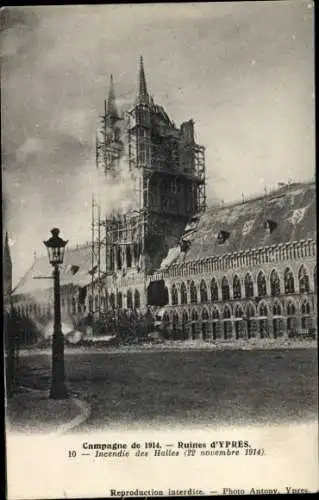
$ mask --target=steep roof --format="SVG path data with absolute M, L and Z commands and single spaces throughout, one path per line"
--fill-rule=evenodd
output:
M 223 207 L 211 207 L 196 221 L 189 223 L 182 238 L 186 243 L 184 252 L 175 253 L 171 251 L 172 258 L 167 257 L 163 267 L 188 261 L 256 248 L 280 243 L 312 239 L 316 239 L 316 195 L 315 182 L 310 183 L 287 185 L 270 194 L 244 202 L 234 204 Z
M 65 285 L 84 286 L 90 282 L 92 275 L 91 248 L 89 244 L 85 244 L 71 249 L 66 248 L 64 262 L 60 269 L 60 282 L 61 286 Z M 13 295 L 28 294 L 35 292 L 52 288 L 53 285 L 51 279 L 34 279 L 34 277 L 52 276 L 52 267 L 49 263 L 47 255 L 43 257 L 38 258 L 17 285 L 13 291 Z

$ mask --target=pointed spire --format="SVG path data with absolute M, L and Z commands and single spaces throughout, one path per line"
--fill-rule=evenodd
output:
M 147 91 L 147 87 L 144 68 L 143 57 L 144 56 L 140 56 L 140 60 L 139 79 L 139 87 L 138 102 L 141 103 L 145 104 L 149 104 L 149 96 Z
M 3 253 L 5 265 L 11 265 L 11 257 L 9 243 L 8 233 L 6 230 L 5 236 L 4 251 L 4 255 Z
M 110 83 L 108 96 L 107 103 L 107 107 L 106 111 L 109 116 L 113 118 L 119 118 L 118 112 L 117 110 L 115 94 L 113 80 L 113 76 L 111 73 L 110 78 Z

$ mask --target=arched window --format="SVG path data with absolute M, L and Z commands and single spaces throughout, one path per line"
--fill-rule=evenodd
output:
M 290 316 L 294 316 L 296 313 L 296 308 L 293 302 L 289 302 L 287 305 L 287 315 Z
M 220 314 L 218 309 L 216 308 L 214 308 L 212 312 L 212 319 L 215 320 L 219 320 L 220 318 Z
M 277 302 L 275 302 L 273 306 L 273 316 L 281 316 L 282 314 L 282 309 L 281 305 Z
M 182 325 L 183 339 L 185 340 L 187 337 L 188 336 L 187 333 L 188 315 L 186 311 L 183 311 L 182 318 Z
M 193 341 L 195 338 L 196 340 L 197 330 L 198 314 L 196 310 L 193 310 L 192 313 L 192 322 L 191 326 L 192 330 L 192 337 Z
M 253 305 L 254 304 L 248 303 L 246 309 L 246 316 L 247 330 L 247 334 L 248 338 L 252 338 L 256 336 L 256 326 L 257 328 L 255 317 L 255 309 Z
M 214 277 L 211 281 L 211 287 L 210 285 L 211 291 L 211 302 L 218 301 L 218 286 L 216 281 Z
M 229 300 L 230 298 L 230 292 L 229 285 L 228 281 L 226 277 L 223 277 L 222 282 L 222 300 Z
M 111 294 L 110 292 L 109 299 L 109 303 L 111 308 L 115 308 L 115 296 L 113 292 Z
M 271 292 L 271 296 L 276 296 L 280 295 L 280 281 L 279 276 L 276 270 L 272 270 L 270 277 L 270 284 Z
M 194 282 L 192 281 L 190 285 L 190 299 L 192 304 L 198 303 L 197 302 L 197 290 Z
M 235 317 L 238 318 L 242 318 L 243 316 L 243 311 L 241 306 L 237 305 L 235 309 Z
M 287 305 L 287 326 L 288 336 L 291 337 L 295 337 L 297 333 L 297 326 L 296 309 L 295 304 L 291 301 L 289 301 Z
M 267 317 L 268 315 L 268 311 L 267 307 L 265 303 L 262 303 L 259 310 L 259 316 L 263 317 Z
M 295 292 L 294 279 L 294 277 L 292 271 L 288 268 L 286 268 L 284 275 L 284 280 L 285 294 L 291 294 Z
M 95 311 L 98 311 L 99 307 L 99 299 L 98 295 L 96 295 L 94 301 L 95 299 Z
M 89 311 L 89 313 L 92 313 L 93 311 L 93 299 L 91 295 L 90 295 L 88 299 Z
M 236 274 L 233 279 L 233 298 L 236 299 L 240 299 L 241 297 L 241 285 L 239 277 Z
M 182 282 L 181 285 L 181 304 L 185 305 L 186 303 L 187 305 L 187 291 L 186 286 L 184 282 Z
M 267 292 L 267 288 L 265 274 L 262 272 L 264 271 L 260 271 L 257 277 L 257 292 L 259 297 L 261 297 L 266 296 Z
M 232 327 L 230 317 L 231 319 L 231 311 L 229 307 L 230 306 L 225 306 L 223 314 L 223 319 L 224 319 L 223 323 L 224 335 L 224 339 L 227 339 L 231 337 L 232 331 Z
M 119 245 L 116 252 L 117 264 L 117 268 L 120 269 L 122 268 L 122 259 L 121 248 Z
M 303 302 L 303 303 L 301 307 L 301 311 L 302 315 L 309 315 L 310 313 L 310 306 L 308 301 L 307 301 Z
M 310 305 L 308 301 L 304 301 L 301 306 L 301 326 L 303 330 L 309 330 L 313 327 L 312 323 L 311 310 Z
M 167 312 L 165 312 L 163 316 L 163 322 L 165 327 L 167 327 L 169 323 L 169 316 Z
M 172 305 L 178 305 L 178 295 L 177 288 L 175 284 L 173 284 L 171 291 L 171 295 Z
M 179 321 L 178 313 L 174 312 L 172 318 L 173 335 L 175 340 L 178 337 L 176 337 L 178 329 Z
M 209 314 L 206 308 L 205 307 L 202 311 L 202 320 L 204 321 L 208 321 L 209 318 Z
M 135 290 L 134 295 L 134 305 L 135 309 L 139 309 L 140 307 L 140 294 L 138 290 Z
M 245 294 L 246 298 L 250 298 L 253 297 L 254 293 L 253 281 L 252 277 L 248 272 L 245 277 L 244 284 L 245 282 Z
M 129 290 L 127 292 L 127 309 L 133 309 L 133 303 L 132 292 L 133 291 Z
M 230 319 L 231 317 L 231 310 L 229 306 L 225 306 L 223 314 L 223 318 L 226 319 Z
M 218 309 L 214 307 L 212 313 L 212 336 L 213 340 L 216 340 L 219 335 L 220 331 L 220 314 Z
M 208 298 L 206 282 L 203 280 L 201 280 L 200 287 L 200 302 L 202 303 L 206 303 L 208 302 Z
M 202 312 L 201 319 L 202 317 L 202 334 L 203 340 L 206 340 L 208 336 L 208 326 L 209 314 L 206 308 L 204 308 Z
M 235 334 L 237 339 L 241 338 L 243 337 L 244 329 L 244 323 L 242 320 L 243 314 L 243 310 L 241 306 L 237 305 L 235 309 L 235 323 L 234 321 L 235 329 Z
M 123 305 L 122 294 L 123 293 L 119 292 L 117 294 L 117 307 L 120 309 L 122 309 Z
M 282 315 L 282 307 L 280 303 L 279 302 L 275 302 L 273 306 L 272 312 L 273 314 L 273 332 L 274 338 L 278 337 L 283 336 L 284 332 L 284 327 Z
M 259 323 L 259 327 L 260 337 L 262 338 L 269 337 L 269 333 L 268 316 L 268 309 L 265 303 L 261 303 L 259 310 L 259 318 L 260 316 Z
M 126 248 L 126 264 L 129 269 L 132 265 L 132 258 L 131 249 L 130 245 L 127 245 Z
M 309 276 L 304 266 L 302 265 L 299 270 L 298 276 L 299 284 L 299 289 L 300 293 L 309 293 L 310 291 Z

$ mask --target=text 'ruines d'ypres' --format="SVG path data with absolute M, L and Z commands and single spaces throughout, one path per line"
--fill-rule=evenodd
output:
M 265 453 L 263 448 L 253 447 L 248 440 L 215 440 L 205 442 L 186 441 L 178 441 L 174 443 L 165 443 L 146 441 L 148 442 L 139 442 L 135 441 L 130 443 L 120 442 L 104 442 L 97 443 L 83 442 L 82 447 L 85 452 L 81 454 L 90 455 L 96 458 L 118 458 L 134 456 L 139 457 L 147 457 L 151 456 L 158 457 L 201 456 L 250 456 L 255 455 L 263 456 Z

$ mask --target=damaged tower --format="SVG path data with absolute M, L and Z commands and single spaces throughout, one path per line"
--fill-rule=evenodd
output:
M 95 309 L 96 313 L 100 311 L 102 302 L 104 306 L 129 309 L 147 306 L 147 276 L 159 268 L 169 249 L 177 245 L 187 223 L 206 209 L 205 181 L 205 154 L 204 147 L 196 144 L 194 134 L 194 122 L 190 120 L 181 124 L 179 129 L 170 119 L 162 106 L 156 104 L 148 92 L 142 56 L 139 71 L 138 94 L 133 107 L 121 117 L 117 107 L 113 79 L 111 75 L 108 99 L 104 102 L 104 113 L 101 119 L 101 126 L 96 136 L 96 165 L 98 169 L 103 170 L 106 176 L 116 177 L 123 161 L 127 164 L 128 171 L 136 190 L 135 207 L 125 213 L 101 214 L 100 208 L 93 204 L 92 237 L 92 270 L 96 265 L 99 277 L 92 279 L 92 284 L 99 282 L 99 303 Z

